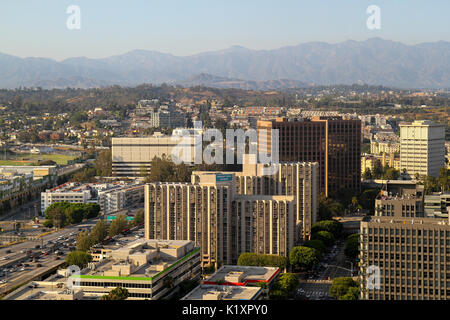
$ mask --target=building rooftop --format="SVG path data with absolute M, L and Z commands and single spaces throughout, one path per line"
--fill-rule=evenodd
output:
M 262 282 L 269 283 L 274 277 L 280 273 L 280 269 L 275 267 L 260 267 L 246 266 L 228 265 L 223 266 L 208 278 L 202 282 L 205 284 L 216 284 L 220 282 L 229 285 L 246 285 L 250 283 L 255 283 Z
M 194 249 L 194 242 L 186 240 L 151 240 L 139 239 L 134 241 L 129 242 L 122 246 L 111 249 L 100 262 L 92 264 L 92 268 L 81 276 L 83 278 L 124 277 L 130 280 L 151 280 L 161 272 L 168 268 L 189 255 L 195 253 L 198 249 Z
M 199 285 L 193 290 L 180 300 L 256 300 L 261 293 L 262 289 L 258 287 L 232 286 L 212 285 Z

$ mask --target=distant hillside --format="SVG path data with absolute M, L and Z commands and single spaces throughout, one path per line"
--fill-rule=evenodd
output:
M 292 88 L 301 88 L 306 86 L 305 83 L 300 81 L 283 79 L 279 80 L 255 81 L 250 80 L 234 79 L 224 77 L 220 77 L 203 73 L 190 77 L 186 80 L 175 83 L 184 87 L 202 86 L 220 88 L 235 88 L 247 90 L 278 90 Z
M 70 86 L 83 88 L 105 86 L 114 84 L 132 86 L 144 83 L 159 84 L 163 83 L 189 85 L 203 84 L 223 88 L 255 88 L 266 90 L 311 84 L 322 85 L 355 84 L 381 85 L 402 88 L 450 88 L 450 43 L 443 41 L 413 45 L 406 45 L 398 42 L 375 38 L 364 41 L 347 41 L 335 44 L 312 42 L 270 50 L 253 50 L 237 46 L 224 50 L 208 52 L 184 57 L 153 51 L 135 50 L 124 54 L 101 59 L 91 59 L 82 57 L 67 59 L 61 62 L 43 58 L 20 58 L 0 53 L 0 88 L 15 88 L 20 86 L 49 88 Z

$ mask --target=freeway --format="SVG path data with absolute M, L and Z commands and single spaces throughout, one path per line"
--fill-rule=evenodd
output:
M 16 244 L 0 249 L 0 294 L 10 291 L 12 288 L 32 280 L 42 273 L 55 267 L 55 265 L 62 264 L 66 254 L 75 249 L 76 237 L 83 230 L 90 229 L 103 217 L 98 217 L 93 219 L 87 220 L 75 225 L 69 226 L 41 236 L 38 241 L 28 241 Z M 135 214 L 140 208 L 136 206 L 131 209 L 122 211 L 115 214 L 126 213 Z M 39 261 L 34 261 L 34 255 L 39 255 Z M 54 251 L 61 251 L 60 256 Z M 59 259 L 55 260 L 57 256 Z

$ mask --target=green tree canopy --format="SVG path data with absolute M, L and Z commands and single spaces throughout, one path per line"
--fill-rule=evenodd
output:
M 129 294 L 128 290 L 124 288 L 120 287 L 116 287 L 116 288 L 110 291 L 108 295 L 105 295 L 101 297 L 101 300 L 125 300 L 128 298 Z
M 312 234 L 312 239 L 315 240 L 319 240 L 323 242 L 324 245 L 328 247 L 333 245 L 335 241 L 335 237 L 334 236 L 331 232 L 327 231 L 319 231 Z
M 92 229 L 89 235 L 90 240 L 92 245 L 100 243 L 105 239 L 108 234 L 108 226 L 106 221 L 102 219 L 100 219 Z
M 109 149 L 105 150 L 101 150 L 98 154 L 97 158 L 95 162 L 96 175 L 101 176 L 106 176 L 108 177 L 112 175 L 112 158 L 111 151 L 112 150 Z
M 282 269 L 286 267 L 288 263 L 288 261 L 286 257 L 275 255 L 260 254 L 254 253 L 245 252 L 240 255 L 238 259 L 238 265 L 243 266 L 259 266 L 274 267 L 278 267 Z
M 119 215 L 118 215 L 115 220 L 112 221 L 109 227 L 109 230 L 108 235 L 112 237 L 119 234 L 125 229 L 128 227 L 128 221 L 126 220 L 126 216 L 123 214 Z
M 83 251 L 72 251 L 67 255 L 65 260 L 68 266 L 69 265 L 76 265 L 81 269 L 82 269 L 87 266 L 88 263 L 92 261 L 92 256 L 89 254 Z
M 289 254 L 289 261 L 292 266 L 296 269 L 306 269 L 306 270 L 310 269 L 319 262 L 318 258 L 318 254 L 316 249 L 303 246 L 297 246 L 292 248 Z
M 340 222 L 333 220 L 323 220 L 325 221 L 320 221 L 314 224 L 311 228 L 311 232 L 312 234 L 320 231 L 327 231 L 332 233 L 335 238 L 338 238 L 341 234 L 343 226 Z
M 88 251 L 93 244 L 92 240 L 89 234 L 89 232 L 85 231 L 83 231 L 78 234 L 76 242 L 76 249 L 79 251 L 84 251 L 84 252 Z
M 353 234 L 349 236 L 348 237 L 345 243 L 345 247 L 344 251 L 346 256 L 352 259 L 354 259 L 358 256 L 359 252 L 359 240 L 360 235 L 358 234 Z
M 139 209 L 136 213 L 132 222 L 133 226 L 137 226 L 144 222 L 144 211 L 143 209 Z
M 316 239 L 312 240 L 304 241 L 303 246 L 311 248 L 313 248 L 317 251 L 319 260 L 326 248 L 325 244 L 320 240 L 319 239 Z
M 353 290 L 349 292 L 349 289 L 353 287 L 359 290 L 359 284 L 351 278 L 349 277 L 337 277 L 339 278 L 334 278 L 332 281 L 332 286 L 330 287 L 329 294 L 333 297 L 340 300 L 349 293 L 350 295 L 354 294 L 354 288 Z M 345 299 L 349 299 L 348 295 Z

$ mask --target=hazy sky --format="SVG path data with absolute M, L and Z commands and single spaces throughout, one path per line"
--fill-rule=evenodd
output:
M 442 40 L 450 41 L 450 0 L 421 1 L 411 0 L 269 0 L 129 0 L 125 1 L 109 0 L 0 0 L 0 52 L 25 57 L 47 57 L 59 60 L 70 57 L 84 56 L 95 58 L 121 54 L 134 49 L 154 50 L 179 55 L 188 55 L 206 51 L 225 49 L 233 45 L 239 45 L 253 49 L 272 49 L 312 41 L 321 41 L 333 43 L 349 40 L 364 40 L 375 36 L 410 44 Z M 369 15 L 365 12 L 369 5 L 378 5 L 381 10 L 381 30 L 369 30 L 365 24 Z M 81 29 L 69 30 L 65 24 L 69 16 L 66 12 L 68 5 L 79 5 L 81 12 Z

